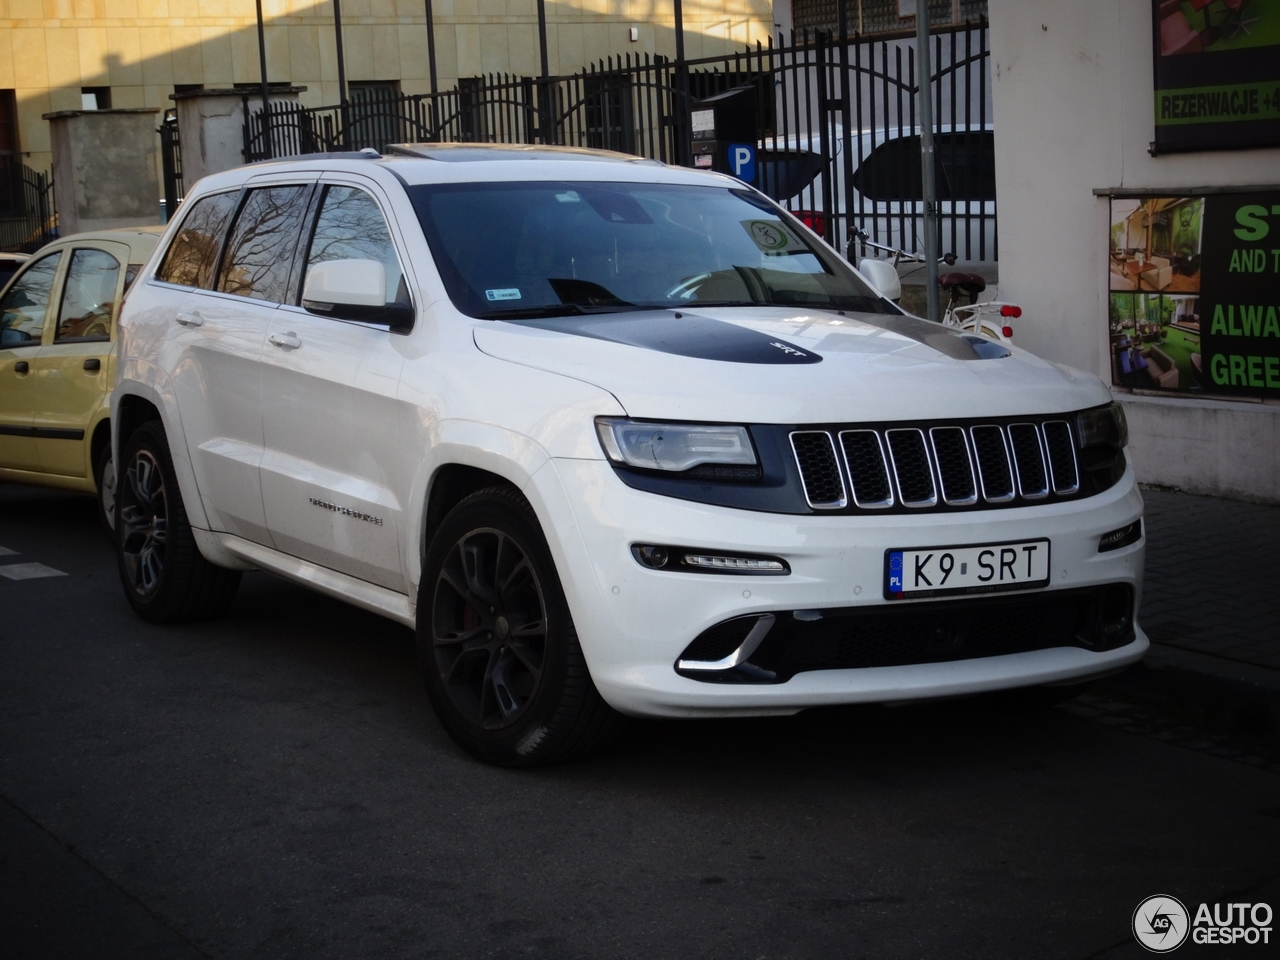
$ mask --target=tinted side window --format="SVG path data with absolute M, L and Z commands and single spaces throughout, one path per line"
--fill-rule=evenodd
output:
M 937 194 L 940 200 L 995 200 L 995 192 L 993 135 L 991 131 L 935 134 L 935 174 Z M 920 142 L 919 136 L 906 136 L 883 143 L 869 154 L 855 172 L 853 182 L 859 193 L 871 200 L 898 201 L 922 201 Z
M 114 257 L 104 251 L 92 249 L 78 249 L 73 252 L 67 273 L 54 341 L 81 340 L 108 340 L 121 264 Z
M 232 294 L 279 303 L 284 301 L 301 222 L 306 210 L 309 186 L 263 187 L 250 191 L 229 236 L 217 289 Z
M 200 198 L 184 218 L 183 224 L 170 246 L 156 275 L 158 279 L 179 285 L 207 288 L 212 280 L 216 257 L 228 222 L 240 194 L 234 191 Z
M 386 303 L 409 302 L 398 259 L 386 224 L 378 205 L 369 194 L 356 188 L 331 185 L 326 190 L 311 242 L 307 264 L 307 274 L 317 264 L 333 260 L 356 259 L 373 260 L 383 264 L 386 280 Z
M 35 346 L 40 343 L 53 283 L 61 255 L 60 251 L 42 258 L 32 265 L 11 287 L 0 306 L 0 348 Z

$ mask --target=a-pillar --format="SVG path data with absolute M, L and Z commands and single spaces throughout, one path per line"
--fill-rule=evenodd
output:
M 53 175 L 60 236 L 81 232 L 159 223 L 158 139 L 156 135 L 156 107 L 83 111 L 61 111 L 42 115 L 50 124 Z
M 252 90 L 221 88 L 175 93 L 170 98 L 176 103 L 184 191 L 189 192 L 200 178 L 244 164 L 245 106 L 251 114 L 262 108 L 261 95 Z M 273 87 L 269 93 L 272 104 L 282 103 L 297 104 L 298 94 L 307 90 L 305 86 Z

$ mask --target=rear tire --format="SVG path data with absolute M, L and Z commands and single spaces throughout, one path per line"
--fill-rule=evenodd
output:
M 99 521 L 110 538 L 114 536 L 115 519 L 116 479 L 111 443 L 107 442 L 99 452 L 94 462 L 94 473 Z
M 547 542 L 529 504 L 513 488 L 491 487 L 468 496 L 445 517 L 427 551 L 418 595 L 417 632 L 418 655 L 430 702 L 446 730 L 460 746 L 481 760 L 502 766 L 531 766 L 580 758 L 601 750 L 614 736 L 623 719 L 605 703 L 591 680 Z
M 205 619 L 223 614 L 233 603 L 241 572 L 216 567 L 200 554 L 185 512 L 162 425 L 154 421 L 143 424 L 129 437 L 122 450 L 123 469 L 116 490 L 116 538 L 119 570 L 126 597 L 137 614 L 148 622 L 165 623 Z

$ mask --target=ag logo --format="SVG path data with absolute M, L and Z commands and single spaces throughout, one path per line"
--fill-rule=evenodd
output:
M 1167 953 L 1176 949 L 1184 943 L 1189 933 L 1189 915 L 1184 905 L 1174 897 L 1163 895 L 1150 896 L 1140 903 L 1135 911 L 1132 921 L 1133 934 L 1141 946 L 1154 953 Z

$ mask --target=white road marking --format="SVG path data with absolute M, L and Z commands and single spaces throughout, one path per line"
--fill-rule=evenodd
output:
M 19 552 L 2 546 L 0 546 L 0 556 L 8 556 L 17 555 Z
M 64 572 L 55 569 L 42 564 L 34 563 L 27 563 L 11 564 L 0 566 L 0 575 L 11 580 L 23 580 L 50 577 L 67 576 Z

